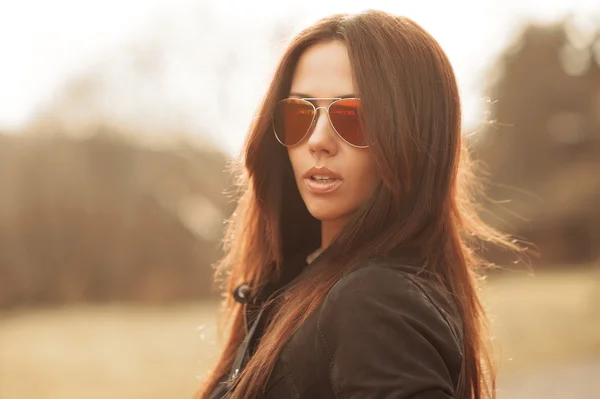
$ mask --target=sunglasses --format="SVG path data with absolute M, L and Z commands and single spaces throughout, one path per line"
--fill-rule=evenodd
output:
M 272 119 L 272 124 L 275 136 L 282 145 L 289 147 L 299 144 L 307 135 L 315 123 L 318 109 L 325 109 L 331 124 L 336 133 L 347 143 L 355 147 L 362 148 L 368 147 L 366 139 L 361 102 L 360 98 L 286 98 L 277 102 Z M 317 100 L 334 100 L 326 107 L 317 107 L 311 102 Z

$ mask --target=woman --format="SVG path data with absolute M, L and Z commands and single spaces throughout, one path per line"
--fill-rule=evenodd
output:
M 477 238 L 519 250 L 508 238 L 484 225 L 477 217 L 469 188 L 467 153 L 462 150 L 459 94 L 451 65 L 437 42 L 413 21 L 374 10 L 354 15 L 335 15 L 319 21 L 295 37 L 281 60 L 247 139 L 242 177 L 242 194 L 228 229 L 226 255 L 216 271 L 226 277 L 225 315 L 230 316 L 224 350 L 197 398 L 420 398 L 494 398 L 494 375 L 486 341 L 484 312 L 478 299 L 474 269 L 482 263 L 469 247 Z

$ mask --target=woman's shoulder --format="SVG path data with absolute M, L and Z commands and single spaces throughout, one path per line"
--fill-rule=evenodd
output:
M 356 393 L 376 395 L 383 385 L 397 398 L 412 397 L 418 393 L 428 392 L 432 397 L 451 398 L 457 385 L 463 359 L 462 322 L 448 296 L 443 293 L 442 285 L 423 274 L 409 272 L 402 264 L 370 262 L 347 273 L 329 291 L 319 311 L 317 325 L 319 338 L 332 366 L 332 383 L 339 397 L 349 397 Z
M 447 330 L 458 345 L 462 340 L 462 320 L 457 308 L 455 298 L 432 274 L 421 269 L 394 261 L 370 261 L 353 268 L 337 281 L 327 295 L 321 308 L 321 319 L 338 320 L 343 318 L 362 319 L 366 321 L 379 317 L 396 317 L 407 323 L 417 323 L 430 329 Z

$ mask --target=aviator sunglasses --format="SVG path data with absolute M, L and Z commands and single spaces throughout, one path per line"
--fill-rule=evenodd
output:
M 272 119 L 273 130 L 278 142 L 287 147 L 291 147 L 300 143 L 307 135 L 317 120 L 317 110 L 326 109 L 331 124 L 336 133 L 346 142 L 354 147 L 363 148 L 368 147 L 365 134 L 361 100 L 357 98 L 286 98 L 277 102 Z M 323 106 L 317 107 L 310 101 L 333 100 L 327 107 Z

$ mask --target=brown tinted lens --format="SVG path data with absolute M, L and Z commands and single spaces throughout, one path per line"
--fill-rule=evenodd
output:
M 273 125 L 275 133 L 280 142 L 287 146 L 292 146 L 298 144 L 304 137 L 308 131 L 313 121 L 314 115 L 314 109 L 311 103 L 304 100 L 296 99 L 284 99 L 277 103 L 273 119 Z
M 349 143 L 356 146 L 367 146 L 362 109 L 360 99 L 343 99 L 332 104 L 329 110 L 330 119 L 334 127 L 340 136 Z

